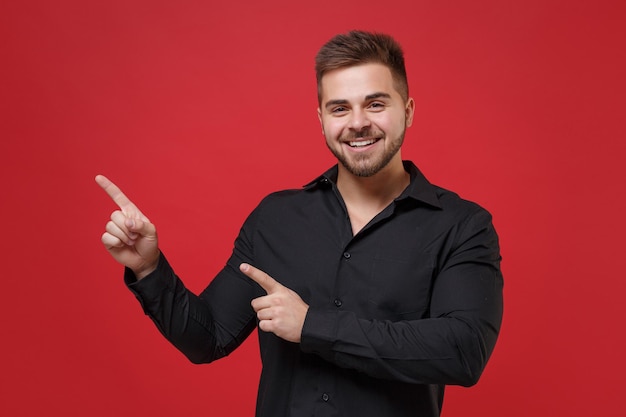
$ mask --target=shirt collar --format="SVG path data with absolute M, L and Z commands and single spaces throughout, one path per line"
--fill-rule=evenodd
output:
M 417 167 L 412 161 L 403 161 L 405 170 L 410 174 L 410 184 L 397 199 L 398 201 L 408 198 L 416 200 L 427 204 L 436 208 L 442 207 L 438 197 L 436 187 L 430 183 Z M 318 186 L 336 184 L 338 173 L 338 166 L 336 164 L 321 175 L 303 186 L 304 190 L 311 190 Z

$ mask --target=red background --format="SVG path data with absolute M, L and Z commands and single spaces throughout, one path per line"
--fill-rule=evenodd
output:
M 490 0 L 470 1 L 287 1 L 57 1 L 4 1 L 0 6 L 0 153 L 2 238 L 0 415 L 13 416 L 58 415 L 72 416 L 253 415 L 259 364 L 255 335 L 230 357 L 208 366 L 193 366 L 161 337 L 122 282 L 121 269 L 102 248 L 99 239 L 113 205 L 92 180 L 100 172 L 115 180 L 158 226 L 163 250 L 192 291 L 200 291 L 226 260 L 241 222 L 264 195 L 278 189 L 299 187 L 334 163 L 325 146 L 317 121 L 313 57 L 320 45 L 337 33 L 356 28 L 392 33 L 405 47 L 412 96 L 417 101 L 416 120 L 408 132 L 402 157 L 414 160 L 432 181 L 490 209 L 501 238 L 506 302 L 502 335 L 480 383 L 471 389 L 450 388 L 443 416 L 623 416 L 624 364 L 624 212 L 626 5 L 623 1 Z

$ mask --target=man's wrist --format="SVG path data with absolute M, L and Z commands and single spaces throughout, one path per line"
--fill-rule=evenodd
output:
M 137 280 L 140 280 L 146 277 L 152 273 L 157 269 L 159 263 L 160 255 L 160 251 L 159 254 L 154 261 L 146 265 L 139 269 L 132 269 L 133 272 Z

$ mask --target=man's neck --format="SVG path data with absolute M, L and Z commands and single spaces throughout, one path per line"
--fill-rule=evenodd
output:
M 405 170 L 400 157 L 376 174 L 370 177 L 359 177 L 352 174 L 339 164 L 337 187 L 346 205 L 353 227 L 353 233 L 355 234 L 403 192 L 410 182 L 410 175 Z

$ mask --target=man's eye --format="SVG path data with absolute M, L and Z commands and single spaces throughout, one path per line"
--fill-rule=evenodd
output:
M 332 109 L 332 113 L 340 113 L 346 111 L 346 108 L 344 107 L 336 107 Z
M 369 107 L 375 109 L 380 109 L 384 108 L 384 104 L 379 102 L 372 102 Z

